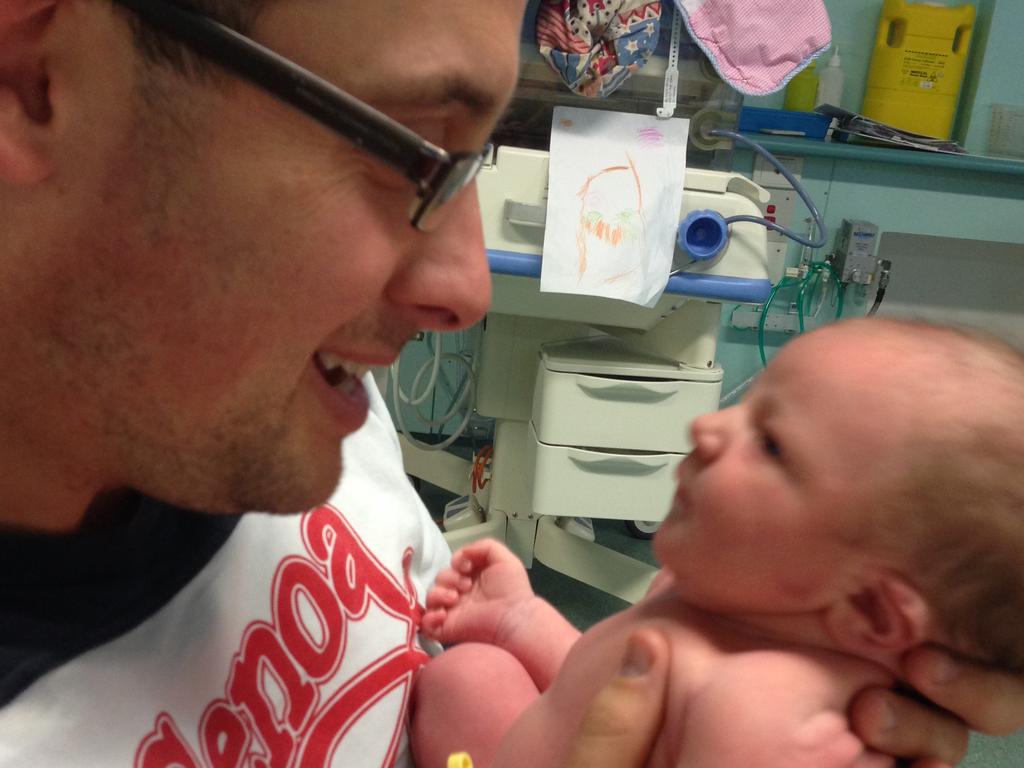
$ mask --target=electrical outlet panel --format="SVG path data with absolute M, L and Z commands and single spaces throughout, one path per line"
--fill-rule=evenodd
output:
M 785 275 L 785 269 L 788 246 L 786 242 L 773 242 L 769 239 L 767 246 L 766 259 L 768 276 L 770 281 L 773 285 L 778 283 Z
M 759 155 L 755 155 L 755 159 L 752 178 L 754 182 L 767 189 L 778 188 L 792 188 L 787 179 L 768 161 Z M 797 179 L 801 180 L 804 158 L 795 156 L 776 155 L 776 159 Z
M 771 199 L 764 205 L 763 214 L 765 218 L 787 228 L 792 229 L 796 206 L 797 194 L 792 188 L 767 188 Z M 789 240 L 785 236 L 773 229 L 768 229 L 767 236 L 769 246 L 778 243 L 788 244 Z

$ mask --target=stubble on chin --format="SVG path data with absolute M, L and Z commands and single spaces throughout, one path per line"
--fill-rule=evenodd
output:
M 174 439 L 175 430 L 165 422 L 166 429 L 131 429 L 130 425 L 122 423 L 115 439 L 120 446 L 122 461 L 134 479 L 129 485 L 146 494 L 188 509 L 215 514 L 236 514 L 253 511 L 287 514 L 304 512 L 326 501 L 339 485 L 342 468 L 341 443 L 311 445 L 286 411 L 276 423 L 267 423 L 270 407 L 260 407 L 246 414 L 223 419 L 216 426 L 204 428 L 194 426 L 189 430 L 202 437 L 194 443 L 178 431 L 179 439 Z
M 301 513 L 327 501 L 339 485 L 342 473 L 341 442 L 333 449 L 316 451 L 308 446 L 297 446 L 284 429 L 281 434 L 263 436 L 235 442 L 223 455 L 222 471 L 218 472 L 224 485 L 211 501 L 223 511 L 234 513 L 262 511 L 280 514 Z

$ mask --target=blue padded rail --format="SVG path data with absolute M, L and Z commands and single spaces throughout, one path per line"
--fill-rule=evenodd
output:
M 670 277 L 665 288 L 667 293 L 715 301 L 725 301 L 743 303 L 764 303 L 772 290 L 769 279 L 758 279 L 722 276 L 683 272 Z M 541 270 L 541 257 L 533 254 L 488 249 L 487 254 L 491 273 L 539 279 Z

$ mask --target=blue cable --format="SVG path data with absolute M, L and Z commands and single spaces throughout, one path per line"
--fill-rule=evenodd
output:
M 710 136 L 727 137 L 739 142 L 763 157 L 786 179 L 800 197 L 810 212 L 816 227 L 817 239 L 813 241 L 783 226 L 764 218 L 750 215 L 735 215 L 724 219 L 727 224 L 738 222 L 751 222 L 760 224 L 808 247 L 821 248 L 827 244 L 827 231 L 820 213 L 803 186 L 784 165 L 758 143 L 735 131 L 727 129 L 712 129 L 706 132 Z

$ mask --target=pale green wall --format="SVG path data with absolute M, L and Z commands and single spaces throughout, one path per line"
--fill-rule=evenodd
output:
M 1000 36 L 993 42 L 990 38 L 998 0 L 978 0 L 978 12 L 967 69 L 963 85 L 957 118 L 954 125 L 953 136 L 972 152 L 981 153 L 985 151 L 987 142 L 987 128 L 990 121 L 989 109 L 985 105 L 985 94 L 990 88 L 987 82 L 993 75 L 984 76 L 985 63 L 999 62 L 1003 57 L 998 49 Z M 1007 8 L 1007 1 L 1003 0 L 1002 7 Z
M 981 0 L 979 16 L 986 22 L 983 44 L 972 52 L 968 86 L 962 98 L 958 137 L 968 150 L 980 154 L 986 151 L 989 127 L 991 123 L 991 104 L 996 103 L 1015 105 L 1024 108 L 1024 78 L 1021 71 L 1021 38 L 1024 33 L 1024 3 L 1019 0 Z

